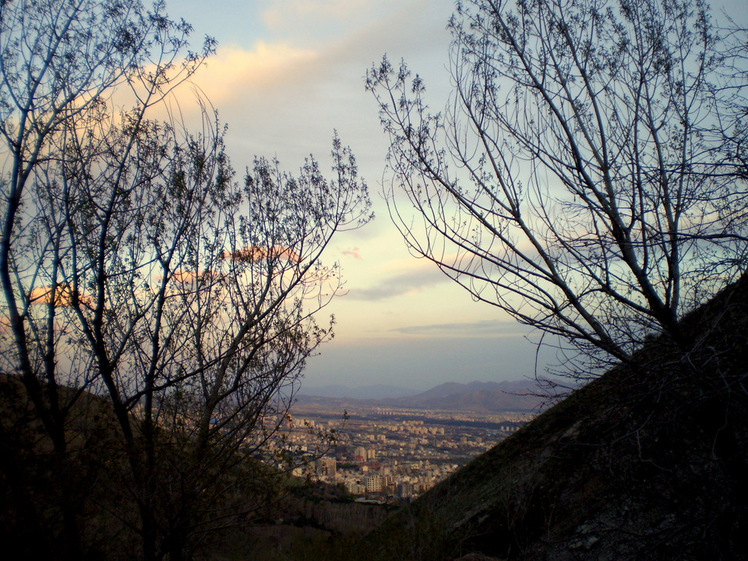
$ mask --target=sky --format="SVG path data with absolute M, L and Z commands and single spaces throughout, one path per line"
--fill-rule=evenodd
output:
M 331 384 L 354 386 L 381 384 L 424 390 L 447 381 L 503 381 L 532 376 L 535 370 L 535 345 L 524 338 L 528 331 L 489 306 L 473 302 L 467 293 L 444 276 L 430 263 L 412 257 L 389 218 L 381 193 L 387 140 L 380 126 L 376 101 L 364 88 L 365 71 L 386 54 L 393 61 L 406 60 L 425 80 L 434 99 L 445 100 L 449 91 L 448 59 L 449 35 L 445 28 L 454 6 L 451 0 L 217 0 L 172 0 L 166 3 L 170 16 L 183 18 L 194 26 L 193 47 L 207 34 L 217 39 L 218 49 L 192 81 L 209 99 L 229 128 L 226 143 L 236 170 L 251 164 L 254 155 L 277 157 L 285 170 L 296 171 L 310 153 L 327 168 L 334 130 L 356 155 L 361 176 L 367 181 L 377 218 L 364 228 L 336 239 L 325 258 L 326 262 L 338 261 L 342 265 L 346 293 L 322 312 L 336 317 L 335 335 L 308 364 L 303 384 L 309 388 Z
M 363 228 L 334 240 L 325 261 L 341 263 L 348 293 L 322 311 L 336 315 L 336 338 L 321 348 L 321 355 L 309 360 L 304 384 L 310 387 L 338 384 L 353 386 L 383 384 L 423 390 L 448 381 L 503 381 L 543 374 L 545 364 L 553 361 L 552 351 L 543 351 L 536 361 L 536 337 L 494 307 L 472 301 L 466 292 L 443 275 L 431 263 L 411 257 L 401 237 L 390 220 L 381 195 L 387 140 L 380 127 L 376 101 L 364 88 L 365 71 L 385 55 L 394 63 L 403 59 L 424 79 L 433 109 L 441 109 L 449 94 L 448 51 L 450 38 L 446 28 L 455 0 L 170 0 L 166 7 L 171 17 L 182 17 L 194 26 L 193 46 L 207 34 L 218 40 L 217 52 L 192 80 L 211 101 L 229 128 L 226 143 L 236 170 L 251 165 L 254 156 L 277 157 L 285 170 L 296 171 L 310 153 L 327 166 L 334 130 L 357 157 L 360 174 L 368 181 L 377 219 Z

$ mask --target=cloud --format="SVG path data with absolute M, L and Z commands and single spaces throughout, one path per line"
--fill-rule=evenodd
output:
M 29 301 L 31 305 L 48 305 L 52 300 L 52 295 L 54 291 L 54 307 L 65 307 L 72 306 L 74 302 L 75 291 L 69 284 L 60 284 L 55 288 L 48 286 L 34 288 L 29 295 Z M 78 293 L 77 298 L 78 302 L 84 306 L 92 309 L 94 305 L 94 299 L 89 295 L 82 295 Z
M 226 259 L 253 261 L 257 261 L 267 259 L 284 259 L 290 262 L 299 262 L 301 258 L 298 253 L 288 248 L 276 245 L 271 248 L 267 248 L 258 246 L 252 246 L 233 251 L 225 251 L 221 254 L 221 258 Z
M 341 251 L 342 254 L 345 255 L 350 256 L 358 260 L 362 259 L 360 252 L 360 248 L 358 247 L 354 247 L 354 248 Z
M 445 2 L 446 8 L 436 10 L 431 0 L 384 0 L 377 2 L 366 0 L 273 0 L 259 15 L 267 33 L 248 49 L 235 44 L 219 46 L 215 55 L 209 58 L 193 79 L 219 110 L 226 102 L 242 101 L 255 94 L 266 96 L 270 90 L 280 91 L 284 97 L 294 93 L 309 94 L 298 86 L 312 86 L 324 89 L 325 84 L 340 86 L 340 81 L 364 96 L 361 73 L 387 50 L 412 59 L 414 54 L 428 51 L 434 41 L 447 45 L 448 37 L 444 29 L 452 8 L 451 3 Z M 417 18 L 421 27 L 428 21 L 428 33 L 414 37 L 412 21 Z M 439 67 L 443 66 L 446 54 L 439 59 Z M 341 67 L 345 63 L 354 65 Z
M 172 275 L 172 280 L 180 284 L 190 284 L 196 280 L 200 276 L 198 272 L 194 271 L 186 270 L 176 270 Z
M 406 335 L 421 335 L 434 337 L 449 336 L 491 337 L 500 336 L 524 336 L 528 333 L 517 322 L 511 321 L 484 320 L 473 322 L 458 322 L 437 324 L 402 326 L 389 331 Z
M 210 270 L 204 271 L 196 271 L 185 269 L 178 269 L 171 274 L 170 280 L 177 284 L 188 285 L 195 284 L 195 280 L 202 279 L 214 280 L 220 278 L 220 274 Z M 164 278 L 160 276 L 155 279 L 159 281 Z
M 250 51 L 236 47 L 219 48 L 215 56 L 208 59 L 203 67 L 196 74 L 192 81 L 204 92 L 214 105 L 219 107 L 224 103 L 242 99 L 246 97 L 248 90 L 265 91 L 273 86 L 278 87 L 296 80 L 296 69 L 310 64 L 318 58 L 318 53 L 312 49 L 295 47 L 287 42 L 270 43 L 259 40 Z
M 393 297 L 420 291 L 441 284 L 452 281 L 433 266 L 425 267 L 419 267 L 413 270 L 384 278 L 377 285 L 367 288 L 351 288 L 347 298 L 358 300 L 377 301 Z

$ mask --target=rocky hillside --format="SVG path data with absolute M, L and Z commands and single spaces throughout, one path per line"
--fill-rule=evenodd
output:
M 748 559 L 748 315 L 748 277 L 684 319 L 681 325 L 692 342 L 687 353 L 662 338 L 655 339 L 636 356 L 635 364 L 618 367 L 568 397 L 420 498 L 410 507 L 396 514 L 367 538 L 364 558 L 395 559 L 615 560 Z

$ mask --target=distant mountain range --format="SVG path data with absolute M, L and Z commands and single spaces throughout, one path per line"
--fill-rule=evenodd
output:
M 332 398 L 341 398 L 362 400 L 367 399 L 380 399 L 397 398 L 416 395 L 420 391 L 389 385 L 371 385 L 356 387 L 352 387 L 345 385 L 338 384 L 332 385 L 307 387 L 302 385 L 300 393 L 301 396 L 308 396 Z
M 306 389 L 299 393 L 298 399 L 299 403 L 323 403 L 327 401 L 337 404 L 356 403 L 400 408 L 484 412 L 506 412 L 511 411 L 522 412 L 537 411 L 545 401 L 535 383 L 528 380 L 513 381 L 495 382 L 445 383 L 421 393 L 393 386 L 379 385 L 354 388 L 342 385 L 335 385 Z

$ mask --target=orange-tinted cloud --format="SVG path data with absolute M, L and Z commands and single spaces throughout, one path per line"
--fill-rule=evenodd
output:
M 362 258 L 361 256 L 359 247 L 355 247 L 347 250 L 343 250 L 341 253 L 344 255 L 352 256 L 353 257 L 360 260 Z
M 300 262 L 300 257 L 297 253 L 290 249 L 282 246 L 277 245 L 270 248 L 256 246 L 252 246 L 240 249 L 232 252 L 228 251 L 223 252 L 220 256 L 224 259 L 254 261 L 258 261 L 268 259 L 285 259 L 291 262 Z
M 62 284 L 57 286 L 54 292 L 54 307 L 67 307 L 73 305 L 75 291 L 69 284 Z M 48 286 L 34 288 L 31 292 L 29 298 L 31 305 L 47 305 L 51 303 L 52 298 L 53 288 Z M 91 296 L 78 294 L 78 302 L 84 306 L 92 309 L 94 305 L 94 301 Z
M 197 271 L 186 269 L 178 269 L 171 274 L 170 280 L 174 281 L 175 283 L 185 285 L 194 283 L 199 279 L 215 280 L 219 278 L 219 273 L 210 270 L 204 271 Z M 162 280 L 163 277 L 159 277 L 158 280 Z
M 259 40 L 250 51 L 235 47 L 226 47 L 219 49 L 216 55 L 207 60 L 205 65 L 196 73 L 193 80 L 214 104 L 218 105 L 244 98 L 248 91 L 261 91 L 273 87 L 281 87 L 293 81 L 297 73 L 314 62 L 320 56 L 312 50 L 298 48 L 286 43 L 268 43 Z
M 220 277 L 219 273 L 210 270 L 204 271 L 196 271 L 188 269 L 177 269 L 171 273 L 169 280 L 179 284 L 188 284 L 192 283 L 197 279 L 214 279 Z M 164 278 L 162 275 L 158 275 L 153 278 L 160 283 Z
M 200 276 L 198 272 L 189 270 L 177 270 L 172 274 L 171 278 L 176 282 L 182 284 L 188 284 L 193 282 Z

